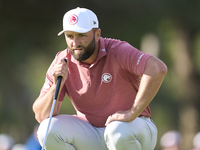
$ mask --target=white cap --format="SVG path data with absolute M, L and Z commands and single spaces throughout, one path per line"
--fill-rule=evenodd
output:
M 71 31 L 81 33 L 85 33 L 89 31 L 93 28 L 99 28 L 99 23 L 96 15 L 90 10 L 85 8 L 81 8 L 77 7 L 76 9 L 73 9 L 69 11 L 66 13 L 65 14 L 63 18 L 63 30 L 57 34 L 60 36 L 63 32 L 67 31 Z

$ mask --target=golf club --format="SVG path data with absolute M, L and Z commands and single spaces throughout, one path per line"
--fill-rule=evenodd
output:
M 45 137 L 42 148 L 42 150 L 44 150 L 45 144 L 46 144 L 46 140 L 48 135 L 48 132 L 50 125 L 53 113 L 55 105 L 58 95 L 59 91 L 62 78 L 62 76 L 58 76 L 57 81 L 55 92 L 54 96 L 51 110 L 49 118 L 49 120 L 46 132 Z M 66 61 L 68 60 L 64 59 L 65 62 L 68 62 Z

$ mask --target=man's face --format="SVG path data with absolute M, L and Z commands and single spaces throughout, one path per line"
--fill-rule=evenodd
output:
M 81 61 L 87 60 L 94 52 L 95 50 L 95 32 L 93 30 L 89 30 L 91 31 L 84 33 L 80 33 L 69 31 L 65 31 L 65 35 L 66 41 L 71 53 L 76 60 Z

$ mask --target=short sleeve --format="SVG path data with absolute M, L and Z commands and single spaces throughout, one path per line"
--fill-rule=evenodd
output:
M 124 69 L 136 75 L 141 76 L 144 72 L 145 66 L 148 59 L 148 58 L 152 56 L 152 55 L 144 53 L 140 51 L 126 42 L 122 42 L 124 43 L 120 44 L 116 51 L 116 54 L 115 54 L 118 65 L 119 65 Z

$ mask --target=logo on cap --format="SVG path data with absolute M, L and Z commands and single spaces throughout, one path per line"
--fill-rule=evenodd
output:
M 70 26 L 71 25 L 75 25 L 78 21 L 78 17 L 74 14 L 70 16 L 68 21 L 69 21 Z

